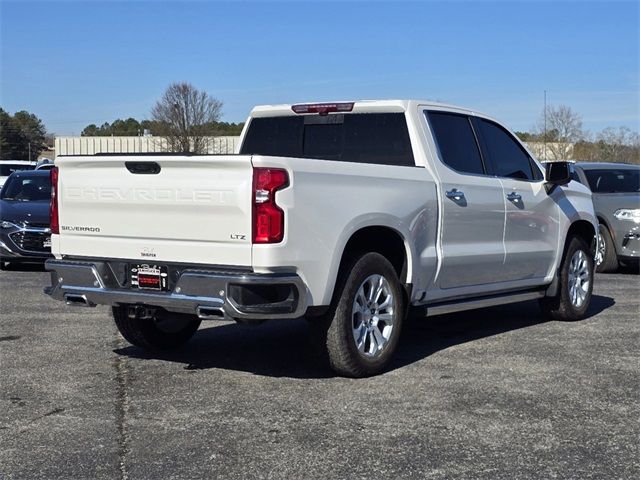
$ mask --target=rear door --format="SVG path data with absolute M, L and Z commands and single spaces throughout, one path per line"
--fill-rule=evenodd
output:
M 209 156 L 128 156 L 58 157 L 56 164 L 59 168 L 59 205 L 60 235 L 58 241 L 58 254 L 74 256 L 96 256 L 96 251 L 104 258 L 246 266 L 251 266 L 251 204 L 252 172 L 251 157 L 235 155 Z
M 434 162 L 441 184 L 439 194 L 442 207 L 441 226 L 441 264 L 437 278 L 437 284 L 442 290 L 491 284 L 502 279 L 502 267 L 505 255 L 503 240 L 505 205 L 500 180 L 487 175 L 470 119 L 467 115 L 438 111 L 425 111 L 426 116 L 438 148 L 438 160 Z
M 558 246 L 559 224 L 559 207 L 546 192 L 543 174 L 523 147 L 508 131 L 498 124 L 489 120 L 477 117 L 473 120 L 480 138 L 484 157 L 488 162 L 492 173 L 501 180 L 503 187 L 503 194 L 506 201 L 506 220 L 504 234 L 506 254 L 504 269 L 504 278 L 508 281 L 513 281 L 545 277 L 554 263 Z

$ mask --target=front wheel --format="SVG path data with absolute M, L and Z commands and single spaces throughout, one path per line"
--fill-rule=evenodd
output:
M 558 273 L 558 293 L 554 296 L 541 299 L 540 305 L 544 314 L 554 319 L 567 321 L 578 320 L 585 316 L 589 306 L 592 294 L 594 274 L 594 261 L 586 242 L 581 237 L 573 236 L 567 239 L 567 245 Z
M 201 322 L 199 318 L 194 315 L 166 312 L 162 310 L 156 310 L 151 314 L 143 316 L 137 315 L 134 308 L 127 306 L 119 306 L 112 309 L 114 320 L 119 331 L 126 340 L 134 345 L 147 350 L 168 350 L 176 348 L 187 342 L 196 332 Z
M 612 237 L 607 227 L 603 224 L 599 224 L 598 231 L 598 249 L 596 253 L 595 264 L 596 262 L 596 271 L 600 273 L 614 272 L 618 269 L 619 265 L 615 248 Z
M 353 377 L 361 377 L 373 375 L 381 372 L 393 356 L 398 342 L 405 309 L 402 287 L 395 270 L 388 260 L 378 253 L 367 253 L 356 260 L 340 282 L 332 307 L 325 317 L 310 320 L 316 342 L 322 355 L 333 370 L 342 375 Z

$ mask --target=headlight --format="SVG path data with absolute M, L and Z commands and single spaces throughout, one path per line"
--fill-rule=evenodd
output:
M 6 229 L 15 228 L 20 228 L 19 226 L 11 222 L 7 221 L 3 221 L 1 222 L 0 223 L 0 228 Z
M 619 220 L 623 220 L 632 221 L 635 223 L 640 223 L 640 209 L 618 209 L 613 215 Z

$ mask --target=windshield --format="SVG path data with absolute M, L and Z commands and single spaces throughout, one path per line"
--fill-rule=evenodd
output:
M 583 170 L 586 176 L 591 190 L 595 193 L 635 193 L 640 191 L 640 169 L 604 169 L 600 170 Z
M 0 176 L 8 176 L 12 174 L 12 173 L 16 171 L 33 170 L 35 166 L 26 164 L 18 164 L 6 162 L 0 162 Z
M 0 197 L 3 200 L 28 201 L 50 200 L 51 196 L 51 184 L 49 175 L 42 176 L 13 176 L 8 179 L 3 188 Z

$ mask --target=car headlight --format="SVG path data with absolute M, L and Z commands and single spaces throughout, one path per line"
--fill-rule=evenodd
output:
M 632 221 L 635 223 L 640 223 L 640 209 L 619 209 L 614 212 L 614 216 L 619 220 L 623 220 Z
M 20 228 L 19 225 L 17 225 L 11 222 L 7 221 L 4 221 L 0 222 L 0 228 L 6 229 L 15 228 Z

